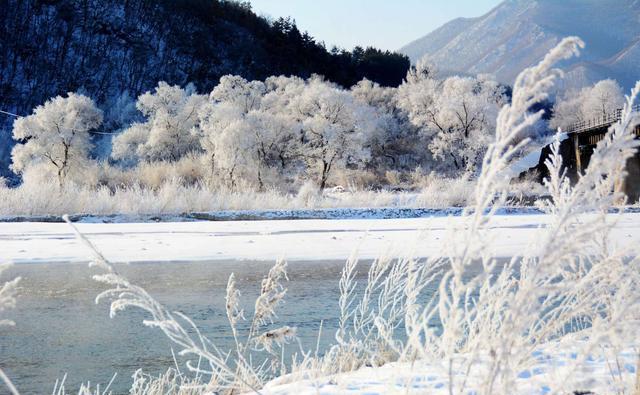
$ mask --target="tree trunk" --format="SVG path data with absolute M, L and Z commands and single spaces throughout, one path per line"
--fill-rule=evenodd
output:
M 323 162 L 323 166 L 321 178 L 320 187 L 320 191 L 323 191 L 325 188 L 330 168 L 330 164 L 324 161 Z
M 215 172 L 215 154 L 213 154 L 211 155 L 210 164 L 210 177 L 211 181 L 213 181 Z
M 259 164 L 258 168 L 258 172 L 257 175 L 259 186 L 259 192 L 263 192 L 264 190 L 264 184 L 262 178 L 261 171 L 261 167 Z
M 455 165 L 457 170 L 460 170 L 460 167 L 458 163 L 457 159 L 453 153 L 451 151 L 450 153 L 451 157 L 453 158 L 454 164 Z
M 58 179 L 58 181 L 60 189 L 62 189 L 63 185 L 64 175 L 63 168 L 59 168 L 57 173 Z

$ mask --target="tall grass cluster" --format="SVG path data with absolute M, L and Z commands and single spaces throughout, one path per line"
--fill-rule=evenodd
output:
M 576 54 L 583 44 L 578 38 L 566 38 L 537 65 L 521 73 L 514 86 L 512 103 L 504 106 L 497 117 L 495 141 L 489 145 L 461 222 L 451 225 L 440 254 L 427 258 L 378 259 L 370 267 L 362 292 L 356 292 L 357 257 L 347 260 L 339 283 L 340 293 L 336 305 L 341 314 L 334 344 L 324 354 L 302 349 L 288 361 L 283 361 L 283 345 L 295 343 L 296 331 L 285 324 L 276 324 L 278 307 L 286 296 L 286 262 L 278 261 L 261 283 L 261 289 L 252 311 L 242 311 L 233 274 L 229 279 L 226 294 L 226 313 L 235 348 L 223 351 L 203 335 L 189 317 L 167 309 L 143 289 L 124 278 L 81 233 L 76 234 L 93 254 L 93 263 L 100 272 L 93 279 L 108 286 L 96 301 L 109 300 L 111 317 L 125 309 L 141 309 L 147 313 L 146 326 L 162 331 L 190 361 L 182 371 L 171 368 L 165 376 L 152 378 L 137 371 L 131 394 L 269 393 L 277 387 L 294 393 L 307 385 L 312 388 L 324 377 L 332 377 L 336 385 L 349 383 L 345 372 L 397 362 L 397 368 L 445 378 L 447 393 L 510 394 L 524 392 L 520 375 L 537 365 L 536 352 L 551 346 L 560 350 L 571 349 L 576 355 L 560 371 L 542 373 L 534 379 L 550 393 L 569 393 L 592 390 L 583 374 L 591 358 L 602 356 L 614 366 L 621 351 L 639 347 L 637 332 L 640 315 L 640 261 L 629 251 L 615 249 L 608 239 L 616 218 L 606 213 L 624 197 L 617 187 L 625 172 L 625 164 L 639 146 L 631 131 L 639 119 L 631 109 L 640 91 L 640 82 L 627 99 L 621 121 L 612 127 L 605 139 L 598 144 L 587 169 L 573 187 L 565 176 L 557 142 L 547 163 L 550 174 L 544 185 L 551 199 L 539 204 L 552 220 L 522 255 L 506 262 L 498 260 L 489 248 L 486 229 L 492 225 L 493 215 L 510 198 L 509 163 L 530 141 L 521 134 L 540 120 L 542 113 L 528 113 L 532 105 L 545 99 L 560 73 L 553 65 Z M 635 378 L 611 369 L 611 393 L 634 393 Z M 431 372 L 420 372 L 426 365 Z M 412 392 L 409 385 L 402 392 Z
M 115 214 L 133 215 L 144 214 L 177 214 L 231 210 L 306 209 L 375 207 L 427 207 L 432 208 L 461 207 L 467 204 L 467 199 L 474 187 L 474 181 L 465 179 L 446 179 L 426 176 L 420 182 L 425 186 L 413 191 L 370 190 L 335 188 L 320 192 L 314 185 L 304 184 L 296 193 L 287 193 L 276 190 L 261 191 L 250 189 L 211 188 L 204 184 L 186 184 L 175 178 L 163 183 L 158 188 L 149 188 L 138 185 L 113 189 L 108 187 L 90 188 L 79 185 L 67 184 L 62 188 L 52 180 L 22 186 L 18 188 L 0 188 L 0 199 L 4 202 L 0 207 L 0 216 L 60 216 L 66 214 L 110 215 Z M 531 189 L 522 183 L 522 188 L 529 196 Z
M 390 190 L 371 190 L 354 187 L 327 189 L 321 192 L 311 183 L 303 184 L 297 192 L 289 193 L 278 190 L 233 189 L 224 187 L 214 188 L 202 183 L 186 183 L 178 178 L 166 180 L 151 188 L 143 185 L 135 185 L 114 188 L 106 186 L 96 188 L 68 183 L 61 188 L 55 180 L 43 179 L 14 188 L 7 188 L 0 185 L 0 216 L 60 216 L 65 214 L 122 215 L 152 215 L 235 210 L 302 209 L 377 207 L 440 208 L 467 206 L 476 181 L 465 178 L 453 179 L 441 178 L 434 175 L 416 175 L 413 190 L 398 191 Z M 543 193 L 541 185 L 531 182 L 518 182 L 514 187 L 512 203 L 517 204 L 527 197 L 534 199 Z

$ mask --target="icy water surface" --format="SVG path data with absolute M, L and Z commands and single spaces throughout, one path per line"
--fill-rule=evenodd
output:
M 23 394 L 51 393 L 56 379 L 67 373 L 66 390 L 74 394 L 82 380 L 105 384 L 117 373 L 112 389 L 117 394 L 128 392 L 133 372 L 138 368 L 155 375 L 174 365 L 170 343 L 159 330 L 145 327 L 142 322 L 146 315 L 136 310 L 127 310 L 110 320 L 108 303 L 95 304 L 94 299 L 106 287 L 91 280 L 91 275 L 101 271 L 81 264 L 21 264 L 13 267 L 3 279 L 19 275 L 23 277 L 16 310 L 8 312 L 7 317 L 16 321 L 16 326 L 0 328 L 0 364 Z M 252 312 L 252 305 L 259 291 L 261 281 L 272 264 L 268 262 L 233 262 L 199 263 L 150 263 L 118 266 L 118 270 L 171 309 L 181 311 L 193 319 L 206 336 L 223 349 L 230 349 L 232 340 L 225 312 L 224 299 L 228 275 L 235 272 L 247 316 Z M 333 341 L 338 317 L 338 282 L 344 261 L 336 262 L 289 262 L 288 294 L 278 315 L 280 324 L 297 327 L 302 344 L 307 349 L 315 350 L 320 325 L 323 321 L 321 348 Z M 368 264 L 363 262 L 358 275 L 364 280 Z

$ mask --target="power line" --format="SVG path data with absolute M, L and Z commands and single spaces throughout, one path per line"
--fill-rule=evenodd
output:
M 104 132 L 92 131 L 87 132 L 91 134 L 109 135 L 116 135 L 121 133 L 113 132 Z
M 1 110 L 0 109 L 0 113 L 15 117 L 20 118 L 21 116 L 17 114 L 12 113 Z

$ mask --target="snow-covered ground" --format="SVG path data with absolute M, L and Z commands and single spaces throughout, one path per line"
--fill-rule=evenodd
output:
M 129 223 L 81 223 L 77 226 L 100 250 L 112 262 L 210 261 L 234 259 L 271 261 L 277 259 L 316 261 L 345 259 L 355 252 L 361 259 L 373 259 L 384 255 L 426 257 L 441 251 L 441 243 L 450 221 L 461 221 L 460 217 L 436 216 L 429 218 L 248 221 Z M 17 263 L 42 262 L 86 262 L 90 256 L 86 248 L 77 241 L 70 227 L 65 223 L 13 222 L 0 224 L 0 257 L 5 261 Z M 489 229 L 492 249 L 497 257 L 510 257 L 520 255 L 539 231 L 549 220 L 548 216 L 540 214 L 521 214 L 517 215 L 496 215 Z M 629 253 L 628 249 L 640 248 L 640 213 L 626 213 L 621 215 L 609 215 L 612 221 L 617 221 L 611 238 Z
M 579 339 L 573 345 L 553 343 L 533 352 L 532 357 L 535 361 L 531 368 L 518 373 L 518 394 L 543 395 L 555 393 L 564 394 L 613 394 L 624 393 L 624 388 L 634 388 L 638 358 L 637 350 L 628 349 L 613 354 L 610 350 L 598 350 L 600 355 L 592 355 L 585 358 L 586 361 L 577 372 L 572 362 L 586 356 L 580 354 L 581 346 Z M 448 360 L 439 365 L 417 361 L 413 363 L 404 362 L 392 363 L 379 367 L 367 367 L 351 372 L 320 378 L 305 378 L 303 374 L 284 376 L 270 382 L 260 392 L 265 395 L 282 395 L 289 394 L 304 395 L 367 394 L 450 394 Z M 460 361 L 453 361 L 453 374 L 454 392 L 458 393 L 461 383 L 466 382 L 469 387 L 479 386 L 486 380 L 490 366 L 488 358 L 480 358 L 469 376 L 460 368 L 456 368 Z M 468 390 L 459 393 L 474 394 L 478 392 Z

